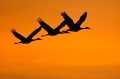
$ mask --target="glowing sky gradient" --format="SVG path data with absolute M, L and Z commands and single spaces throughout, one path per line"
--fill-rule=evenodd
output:
M 0 79 L 120 79 L 120 23 L 120 0 L 72 0 L 74 1 L 66 0 L 12 0 L 0 0 L 0 34 L 1 38 L 0 51 Z M 86 20 L 80 27 L 84 27 L 88 26 L 93 30 L 82 30 L 76 33 L 60 35 L 53 37 L 47 36 L 49 37 L 44 37 L 42 41 L 36 41 L 26 45 L 21 44 L 15 45 L 14 42 L 19 42 L 19 40 L 13 36 L 13 34 L 9 31 L 13 28 L 15 28 L 17 32 L 25 36 L 29 35 L 33 30 L 40 26 L 37 20 L 40 17 L 53 28 L 57 27 L 64 19 L 60 14 L 60 13 L 64 11 L 76 22 L 83 13 L 87 11 L 88 13 Z M 33 38 L 37 38 L 44 34 L 48 33 L 43 29 Z M 66 25 L 62 30 L 64 30 L 68 28 Z

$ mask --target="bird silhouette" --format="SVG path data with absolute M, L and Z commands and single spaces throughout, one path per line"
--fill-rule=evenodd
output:
M 38 18 L 38 20 L 36 21 L 38 21 L 41 26 L 42 24 L 43 29 L 44 29 L 49 33 L 45 35 L 40 36 L 43 37 L 48 35 L 53 36 L 54 36 L 58 34 L 70 33 L 67 31 L 60 31 L 60 29 L 66 25 L 66 22 L 64 21 L 57 27 L 54 29 L 52 28 L 40 18 Z
M 87 16 L 87 12 L 83 13 L 83 14 L 77 22 L 75 24 L 74 22 L 67 14 L 65 11 L 61 13 L 61 16 L 65 19 L 67 26 L 68 24 L 69 29 L 65 30 L 67 31 L 78 32 L 79 30 L 86 29 L 92 29 L 88 27 L 82 28 L 80 27 L 81 25 L 85 20 Z
M 15 44 L 20 44 L 18 43 L 27 44 L 33 41 L 38 40 L 43 40 L 39 38 L 33 39 L 31 38 L 35 35 L 41 30 L 42 26 L 41 26 L 35 30 L 26 38 L 20 34 L 16 32 L 16 30 L 15 29 L 11 29 L 11 31 L 15 37 L 19 39 L 20 40 L 22 41 L 18 42 L 13 43 Z

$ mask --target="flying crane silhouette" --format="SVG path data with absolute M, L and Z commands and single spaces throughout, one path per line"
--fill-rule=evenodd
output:
M 39 38 L 33 39 L 31 38 L 35 35 L 41 30 L 42 26 L 41 26 L 35 30 L 26 38 L 20 34 L 16 32 L 16 30 L 15 29 L 11 29 L 11 31 L 15 37 L 19 39 L 20 40 L 22 41 L 18 42 L 13 43 L 15 44 L 20 44 L 18 43 L 27 44 L 33 41 L 38 40 L 43 40 Z
M 38 18 L 38 20 L 36 21 L 38 21 L 41 26 L 42 24 L 43 29 L 44 29 L 49 33 L 45 35 L 40 36 L 43 37 L 48 35 L 53 36 L 54 36 L 58 34 L 70 33 L 68 31 L 64 31 L 60 32 L 60 29 L 66 25 L 66 22 L 64 21 L 57 27 L 54 29 L 52 28 L 47 24 L 40 18 Z
M 66 12 L 62 12 L 61 15 L 65 20 L 69 28 L 70 29 L 65 30 L 67 31 L 78 32 L 79 30 L 86 29 L 92 29 L 88 27 L 82 28 L 80 27 L 81 25 L 85 20 L 87 16 L 87 12 L 83 13 L 83 14 L 77 22 L 75 24 L 74 22 L 67 14 Z

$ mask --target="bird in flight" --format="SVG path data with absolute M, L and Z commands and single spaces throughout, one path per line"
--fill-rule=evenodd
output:
M 49 33 L 45 35 L 40 36 L 43 37 L 48 35 L 52 36 L 56 36 L 55 35 L 59 34 L 70 33 L 67 31 L 60 31 L 60 29 L 66 25 L 66 22 L 64 21 L 59 25 L 57 25 L 59 26 L 54 29 L 52 28 L 40 18 L 39 17 L 37 21 L 39 22 L 39 23 L 43 28 L 44 29 Z
M 80 27 L 81 25 L 85 20 L 87 16 L 87 12 L 83 13 L 83 14 L 77 22 L 75 24 L 74 22 L 67 14 L 66 12 L 62 12 L 61 15 L 65 20 L 67 25 L 67 26 L 70 28 L 65 31 L 67 31 L 78 32 L 79 30 L 86 29 L 92 29 L 88 27 L 82 28 Z
M 26 38 L 17 32 L 16 31 L 15 29 L 11 29 L 11 31 L 15 37 L 19 39 L 20 40 L 22 41 L 18 42 L 13 43 L 15 44 L 20 44 L 18 43 L 27 44 L 33 41 L 38 40 L 43 40 L 39 38 L 33 39 L 31 38 L 35 35 L 41 30 L 42 26 L 41 26 L 35 30 Z

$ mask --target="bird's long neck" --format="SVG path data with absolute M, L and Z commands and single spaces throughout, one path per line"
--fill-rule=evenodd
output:
M 38 39 L 33 39 L 30 41 L 34 41 Z
M 87 28 L 80 28 L 81 30 L 84 29 L 89 29 Z
M 33 39 L 30 41 L 35 41 L 40 39 Z

